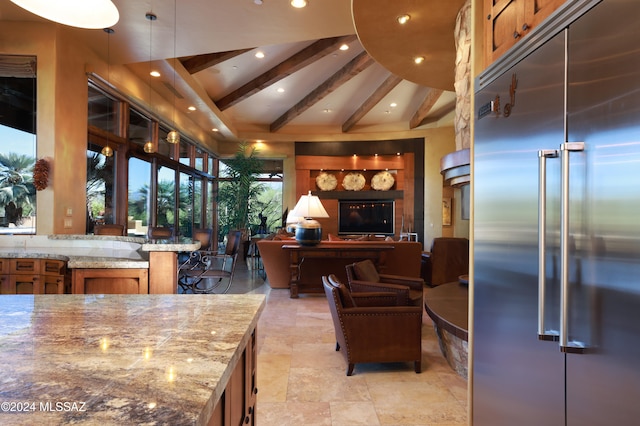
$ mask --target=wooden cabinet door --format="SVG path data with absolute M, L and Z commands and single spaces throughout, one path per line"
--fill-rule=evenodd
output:
M 257 356 L 256 329 L 254 329 L 248 342 L 245 352 L 245 369 L 246 373 L 245 380 L 246 381 L 245 385 L 246 413 L 245 424 L 255 425 L 256 421 L 257 395 Z M 247 417 L 249 421 L 247 424 Z
M 525 24 L 524 20 L 525 12 L 525 0 L 485 0 L 485 15 L 487 20 L 485 30 L 485 38 L 486 66 L 493 62 L 503 54 L 521 38 L 522 34 L 522 29 Z
M 487 66 L 496 60 L 538 25 L 553 12 L 561 6 L 567 0 L 484 0 L 484 14 L 487 19 L 485 29 L 485 65 Z
M 554 11 L 560 7 L 566 0 L 529 0 L 526 5 L 525 18 L 530 27 L 534 27 L 538 25 Z
M 41 276 L 42 282 L 43 294 L 65 294 L 65 275 L 44 275 Z
M 149 283 L 148 282 L 148 269 L 72 269 L 72 294 L 148 294 Z
M 15 294 L 15 290 L 16 289 L 11 286 L 10 275 L 6 274 L 2 274 L 1 276 L 0 274 L 0 294 Z
M 4 275 L 9 274 L 10 266 L 9 267 L 10 262 L 9 259 L 0 259 L 0 274 Z
M 43 281 L 38 274 L 12 274 L 9 279 L 9 294 L 44 294 Z

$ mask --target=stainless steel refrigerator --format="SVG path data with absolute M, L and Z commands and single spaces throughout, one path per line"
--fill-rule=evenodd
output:
M 474 425 L 582 425 L 640 425 L 640 0 L 605 0 L 601 1 L 572 1 L 548 19 L 535 33 L 476 79 L 474 153 L 474 272 L 472 396 L 472 421 Z

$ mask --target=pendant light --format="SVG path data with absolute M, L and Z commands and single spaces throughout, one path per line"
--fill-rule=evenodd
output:
M 39 16 L 57 23 L 79 28 L 94 29 L 107 28 L 116 24 L 119 19 L 119 13 L 117 8 L 111 0 L 67 0 L 63 1 L 41 0 L 10 0 L 15 4 L 24 9 Z
M 176 128 L 175 122 L 176 106 L 176 65 L 176 55 L 177 21 L 177 2 L 178 1 L 174 0 L 174 34 L 173 57 L 173 115 L 172 119 L 173 125 L 173 129 L 169 132 L 167 136 L 166 141 L 171 144 L 178 144 L 180 140 L 180 135 Z
M 101 149 L 101 154 L 106 157 L 113 157 L 113 150 L 109 144 L 109 136 L 111 132 L 110 123 L 111 111 L 108 111 L 107 116 L 107 122 L 106 145 Z M 103 29 L 107 34 L 107 82 L 110 86 L 110 35 L 115 31 L 111 28 L 105 28 Z M 108 97 L 108 106 L 111 101 Z
M 157 20 L 157 16 L 152 12 L 147 12 L 144 17 L 149 21 L 150 25 L 149 36 L 149 69 L 148 84 L 149 96 L 148 101 L 151 109 L 152 105 L 151 100 L 152 95 L 151 84 L 152 58 L 152 27 L 153 21 Z M 150 138 L 145 144 L 143 149 L 147 153 L 154 153 L 154 146 L 153 142 Z

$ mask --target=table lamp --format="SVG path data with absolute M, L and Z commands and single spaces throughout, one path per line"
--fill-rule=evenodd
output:
M 313 218 L 328 218 L 329 216 L 318 197 L 311 194 L 310 190 L 307 195 L 302 195 L 300 199 L 290 214 L 301 218 L 296 227 L 295 236 L 296 240 L 300 245 L 309 246 L 317 245 L 320 241 L 322 236 L 322 229 L 320 223 Z
M 293 210 L 289 211 L 286 219 L 286 231 L 294 234 L 297 226 L 297 223 L 304 219 L 304 218 L 299 217 L 294 214 L 294 210 L 292 209 Z

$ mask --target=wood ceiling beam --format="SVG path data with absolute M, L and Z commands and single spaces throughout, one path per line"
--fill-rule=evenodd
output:
M 278 130 L 328 95 L 336 89 L 367 68 L 375 62 L 365 51 L 357 56 L 332 76 L 312 91 L 299 102 L 277 119 L 270 125 L 270 131 L 274 132 Z
M 333 52 L 341 45 L 356 40 L 356 35 L 345 36 L 323 39 L 319 40 L 298 52 L 284 61 L 220 99 L 213 101 L 222 112 L 223 111 L 271 85 L 294 73 L 327 55 Z
M 437 115 L 432 115 L 424 119 L 419 125 L 420 126 L 438 122 L 440 120 L 450 113 L 455 111 L 456 108 L 455 101 L 453 101 L 441 108 Z
M 231 51 L 205 54 L 182 58 L 179 59 L 182 64 L 189 73 L 190 74 L 194 74 L 198 72 L 211 67 L 240 55 L 253 49 L 243 49 Z
M 431 88 L 426 95 L 421 105 L 420 105 L 411 119 L 409 123 L 409 128 L 414 129 L 420 126 L 426 120 L 429 113 L 435 104 L 443 93 L 443 90 Z
M 372 94 L 342 125 L 342 132 L 346 133 L 373 108 L 392 90 L 403 80 L 402 78 L 391 74 Z

